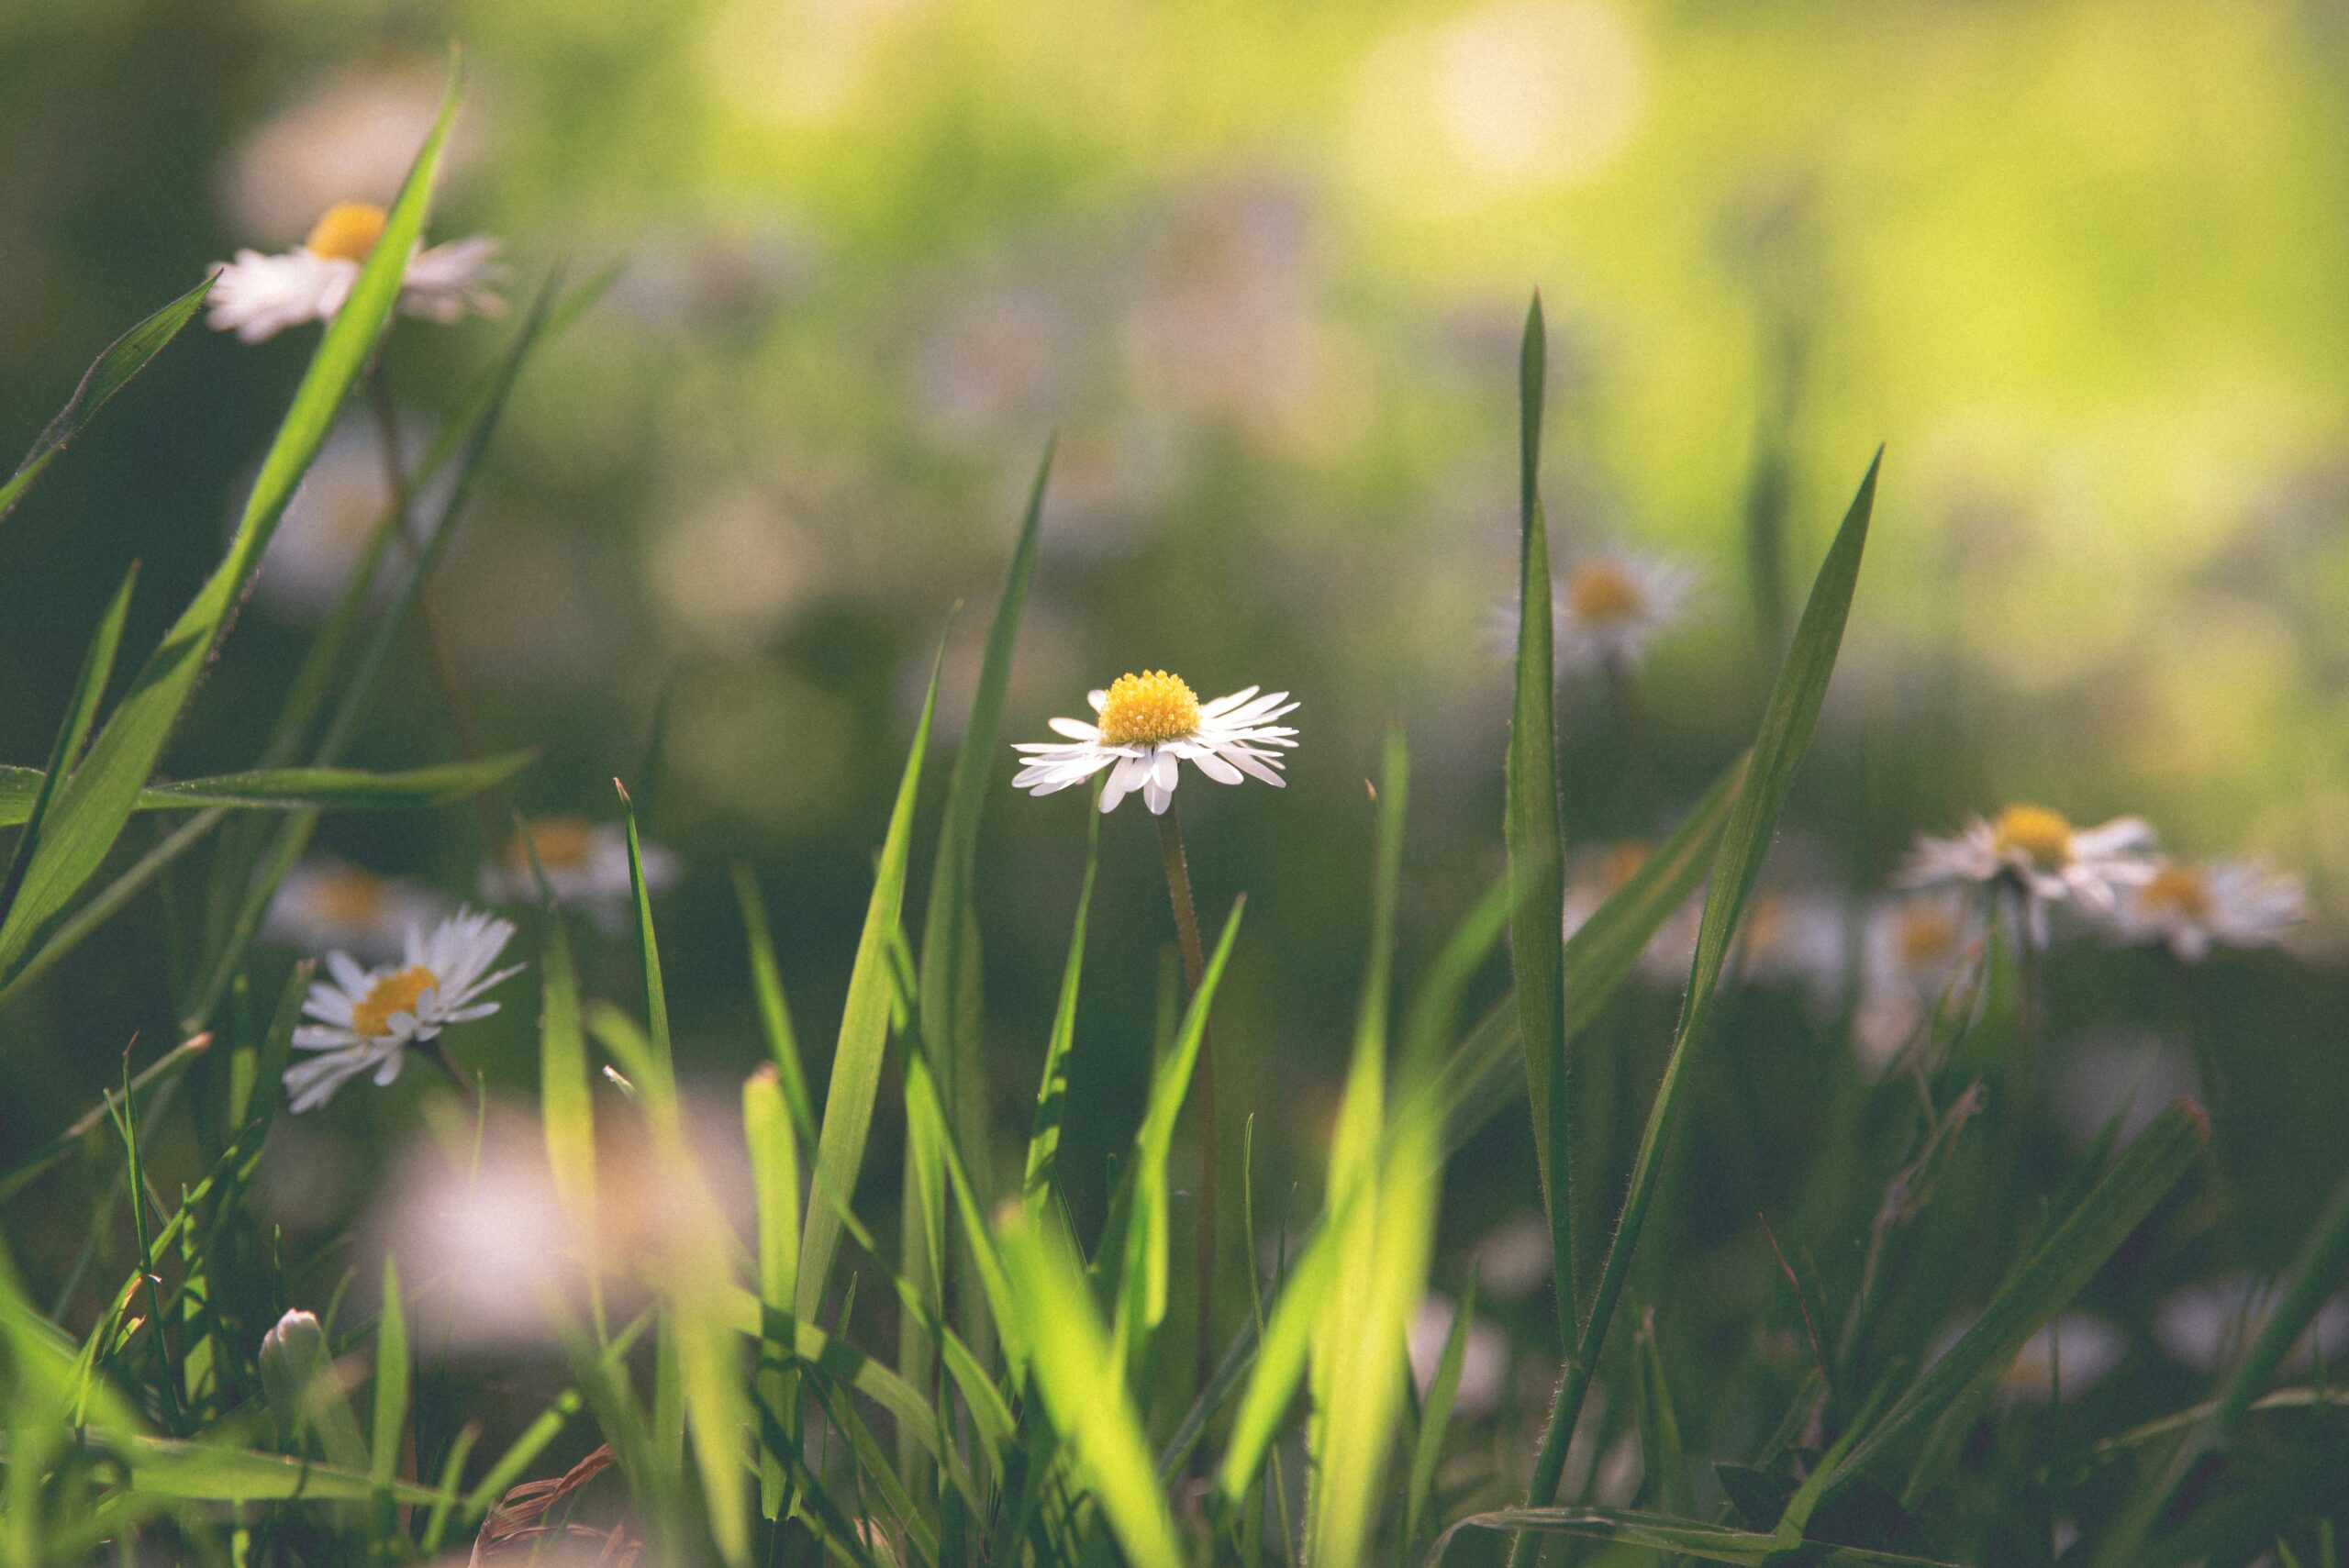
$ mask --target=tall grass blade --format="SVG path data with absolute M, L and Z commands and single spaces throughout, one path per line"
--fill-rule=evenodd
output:
M 1068 1055 L 1073 1046 L 1088 914 L 1098 864 L 1100 812 L 1087 813 L 1087 849 L 1070 942 L 1051 1027 L 1025 1162 L 1022 1199 L 1031 1223 L 1041 1224 L 1048 1208 L 1056 1170 L 1065 1110 Z
M 1536 1456 L 1530 1497 L 1535 1507 L 1554 1499 L 1570 1435 L 1580 1414 L 1677 1122 L 1686 1110 L 1690 1070 L 1709 1045 L 1718 994 L 1735 927 L 1767 851 L 1791 779 L 1814 728 L 1842 639 L 1864 552 L 1881 452 L 1870 466 L 1821 565 L 1781 669 L 1716 853 L 1687 990 L 1673 1046 L 1636 1151 L 1619 1223 L 1608 1248 L 1587 1320 L 1571 1355 Z M 1540 1551 L 1537 1539 L 1521 1535 L 1511 1553 L 1512 1568 L 1529 1568 Z
M 0 917 L 4 917 L 12 905 L 32 851 L 40 840 L 44 822 L 57 788 L 81 755 L 115 664 L 124 623 L 139 568 L 134 563 L 103 613 L 76 677 L 64 721 L 61 726 L 46 765 L 20 815 L 12 817 L 8 809 L 17 793 L 10 788 L 20 770 L 0 768 L 0 826 L 13 819 L 25 824 L 0 880 Z
M 1552 1229 L 1561 1332 L 1571 1342 L 1579 1312 L 1569 1129 L 1564 956 L 1564 866 L 1555 751 L 1553 589 L 1546 529 L 1540 496 L 1540 453 L 1547 341 L 1539 295 L 1529 308 L 1520 351 L 1520 567 L 1514 697 L 1507 757 L 1505 822 L 1515 1002 L 1545 1209 Z
M 733 877 L 744 925 L 754 995 L 763 1037 L 778 1073 L 779 1088 L 790 1116 L 790 1124 L 809 1151 L 815 1148 L 818 1133 L 797 1039 L 791 1018 L 764 906 L 748 867 L 737 865 Z
M 394 1528 L 395 1487 L 407 1413 L 410 1373 L 408 1341 L 401 1289 L 395 1258 L 387 1252 L 383 1270 L 383 1302 L 376 1333 L 375 1369 L 371 1423 L 370 1476 L 374 1491 L 374 1529 L 379 1538 L 388 1536 Z
M 871 1123 L 891 1013 L 890 940 L 897 926 L 904 895 L 914 808 L 936 700 L 938 663 L 936 660 L 894 805 L 851 975 L 817 1149 L 814 1181 L 846 1204 L 854 1193 Z M 812 1321 L 823 1299 L 841 1233 L 838 1211 L 818 1193 L 811 1193 L 805 1222 L 797 1284 L 797 1316 Z
M 262 810 L 389 810 L 435 806 L 461 800 L 507 781 L 536 759 L 536 751 L 518 751 L 483 759 L 387 772 L 334 768 L 269 769 L 161 783 L 142 788 L 133 799 L 133 811 L 191 810 L 212 806 Z M 50 788 L 53 773 L 0 763 L 0 828 L 31 820 Z
M 792 1349 L 789 1340 L 766 1331 L 770 1321 L 788 1327 L 795 1307 L 800 1216 L 799 1153 L 777 1070 L 770 1063 L 750 1074 L 742 1090 L 742 1115 L 751 1164 L 756 1218 L 756 1264 L 762 1311 L 755 1384 L 756 1398 L 787 1423 L 788 1378 L 783 1363 Z M 760 1507 L 763 1518 L 777 1520 L 789 1501 L 785 1488 L 789 1475 L 782 1457 L 763 1442 L 760 1452 Z M 796 1432 L 785 1432 L 785 1442 L 796 1445 Z
M 131 379 L 168 344 L 200 307 L 214 281 L 208 278 L 135 325 L 106 349 L 87 371 L 67 404 L 40 434 L 8 480 L 0 485 L 0 520 L 5 520 L 47 466 Z

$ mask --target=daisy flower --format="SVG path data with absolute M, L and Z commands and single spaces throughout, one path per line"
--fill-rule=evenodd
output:
M 609 934 L 624 931 L 632 924 L 634 897 L 625 828 L 615 822 L 596 822 L 574 815 L 551 815 L 529 819 L 526 829 L 557 906 L 584 912 Z M 500 861 L 484 872 L 483 895 L 500 902 L 525 903 L 536 900 L 538 888 L 529 851 L 518 836 Z M 682 872 L 678 857 L 659 845 L 640 841 L 648 892 L 658 892 L 675 883 Z
M 262 937 L 307 951 L 343 950 L 368 962 L 387 961 L 401 954 L 406 932 L 440 917 L 445 905 L 440 897 L 406 881 L 381 876 L 331 857 L 314 857 L 297 865 L 282 880 L 263 918 Z
M 2123 889 L 2111 916 L 2110 928 L 2126 940 L 2162 941 L 2181 962 L 2199 962 L 2215 945 L 2247 947 L 2272 945 L 2308 916 L 2307 895 L 2298 880 L 2250 861 L 2227 860 L 2196 862 L 2162 860 L 2143 882 Z
M 497 1011 L 497 1003 L 476 1001 L 483 993 L 520 971 L 520 964 L 487 973 L 516 929 L 510 922 L 462 908 L 426 934 L 411 927 L 401 963 L 364 969 L 347 951 L 333 951 L 325 961 L 330 980 L 313 983 L 302 1013 L 315 1021 L 295 1029 L 293 1047 L 323 1053 L 288 1068 L 284 1078 L 296 1114 L 326 1104 L 345 1081 L 372 1069 L 379 1087 L 397 1078 L 407 1046 L 431 1041 L 447 1025 L 484 1018 Z
M 2154 830 L 2139 817 L 2122 817 L 2094 828 L 2076 828 L 2064 815 L 2043 806 L 2021 803 L 2006 806 L 1994 819 L 1975 816 L 1957 837 L 1921 836 L 1896 880 L 1905 887 L 1921 887 L 1950 884 L 2009 884 L 2025 892 L 2032 941 L 2045 944 L 2045 905 L 2069 900 L 2092 916 L 2110 916 L 2117 906 L 2121 890 L 2146 882 L 2155 872 Z
M 1748 983 L 1763 985 L 1799 985 L 1814 1016 L 1831 1017 L 1842 1002 L 1851 968 L 1849 921 L 1844 902 L 1831 893 L 1814 889 L 1763 889 L 1753 896 L 1741 923 L 1738 940 L 1742 944 L 1742 975 Z
M 313 321 L 328 321 L 340 311 L 386 222 L 385 209 L 370 204 L 345 201 L 329 208 L 295 249 L 273 255 L 240 249 L 233 261 L 222 264 L 208 298 L 207 324 L 217 330 L 234 330 L 244 343 L 260 343 L 284 330 Z M 448 326 L 469 314 L 497 315 L 506 307 L 495 287 L 505 276 L 495 239 L 476 236 L 413 251 L 403 280 L 398 304 L 402 312 Z
M 1562 666 L 1571 670 L 1637 666 L 1654 639 L 1687 617 L 1699 579 L 1696 569 L 1665 557 L 1625 551 L 1587 554 L 1568 567 L 1553 588 L 1556 654 Z
M 1055 717 L 1049 723 L 1066 741 L 1015 745 L 1025 763 L 1012 784 L 1041 797 L 1110 770 L 1100 796 L 1100 810 L 1108 812 L 1137 788 L 1153 815 L 1168 810 L 1178 781 L 1177 762 L 1187 761 L 1215 782 L 1236 785 L 1244 773 L 1280 787 L 1281 749 L 1294 748 L 1296 729 L 1271 723 L 1298 706 L 1285 691 L 1263 695 L 1255 685 L 1202 705 L 1188 684 L 1163 671 L 1123 674 L 1108 688 L 1087 694 L 1098 723 Z

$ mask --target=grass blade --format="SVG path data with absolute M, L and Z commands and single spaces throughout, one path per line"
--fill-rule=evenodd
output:
M 776 1069 L 771 1063 L 751 1073 L 742 1089 L 742 1112 L 755 1200 L 759 1295 L 763 1308 L 755 1383 L 758 1400 L 782 1417 L 788 1402 L 788 1378 L 782 1364 L 790 1349 L 789 1341 L 765 1330 L 771 1321 L 788 1327 L 794 1310 L 799 1248 L 800 1183 L 798 1148 Z M 785 1505 L 787 1473 L 782 1458 L 763 1442 L 760 1450 L 761 1512 L 769 1520 L 778 1520 Z M 787 1440 L 796 1444 L 796 1433 L 786 1433 Z
M 377 1330 L 372 1428 L 370 1477 L 374 1488 L 375 1529 L 379 1536 L 388 1535 L 393 1528 L 394 1492 L 407 1408 L 410 1374 L 407 1335 L 395 1259 L 387 1253 L 384 1264 L 382 1309 Z
M 798 1043 L 783 988 L 767 916 L 751 873 L 746 866 L 735 867 L 734 880 L 744 925 L 754 993 L 763 1038 L 778 1072 L 780 1091 L 789 1112 L 792 1125 L 808 1151 L 817 1146 L 818 1129 Z
M 1440 1563 L 1453 1536 L 1468 1529 L 1521 1532 L 1520 1540 L 1540 1533 L 1564 1535 L 1750 1568 L 1783 1562 L 1833 1565 L 1837 1568 L 1957 1568 L 1954 1564 L 1904 1554 L 1811 1542 L 1789 1555 L 1778 1536 L 1627 1509 L 1591 1507 L 1547 1507 L 1497 1510 L 1471 1516 L 1454 1524 L 1441 1537 L 1430 1561 Z
M 1797 765 L 1815 726 L 1849 614 L 1872 512 L 1880 453 L 1870 466 L 1823 562 L 1780 672 L 1717 851 L 1678 1029 L 1635 1154 L 1619 1224 L 1608 1248 L 1587 1320 L 1569 1362 L 1537 1452 L 1530 1497 L 1536 1507 L 1554 1499 L 1571 1433 L 1589 1386 L 1677 1121 L 1686 1109 L 1691 1067 L 1709 1044 L 1714 1008 L 1734 929 L 1763 863 Z M 1529 1568 L 1540 1551 L 1537 1539 L 1521 1535 L 1511 1552 L 1512 1568 Z
M 217 806 L 249 809 L 387 810 L 433 806 L 452 803 L 506 782 L 536 759 L 535 751 L 518 751 L 473 761 L 386 772 L 330 768 L 271 769 L 162 783 L 142 788 L 134 798 L 133 811 L 184 810 Z M 0 828 L 32 820 L 49 790 L 53 773 L 0 763 Z
M 82 664 L 47 765 L 17 817 L 7 811 L 16 793 L 8 787 L 21 769 L 0 769 L 0 826 L 15 819 L 24 824 L 4 875 L 0 875 L 0 917 L 4 917 L 14 901 L 30 855 L 39 841 L 57 787 L 81 755 L 115 664 L 124 623 L 139 570 L 135 562 L 104 611 Z
M 1442 1453 L 1461 1377 L 1469 1329 L 1474 1320 L 1476 1289 L 1474 1280 L 1458 1304 L 1427 1392 L 1413 1447 L 1407 1483 L 1402 1546 L 1407 1553 L 1416 1545 L 1432 1499 L 1436 1467 Z
M 131 328 L 105 350 L 88 370 L 66 405 L 36 440 L 9 479 L 0 485 L 0 521 L 5 519 L 48 465 L 138 373 L 168 345 L 201 306 L 214 281 L 208 278 Z
M 1088 812 L 1087 851 L 1070 943 L 1047 1045 L 1024 1170 L 1022 1198 L 1031 1222 L 1042 1223 L 1055 1173 L 1065 1106 L 1067 1060 L 1073 1042 L 1090 904 L 1097 869 L 1100 812 Z
M 1562 1336 L 1572 1341 L 1579 1309 L 1569 1138 L 1564 955 L 1564 867 L 1554 735 L 1554 666 L 1551 569 L 1539 482 L 1546 341 L 1541 302 L 1537 295 L 1528 313 L 1520 352 L 1520 571 L 1514 698 L 1507 758 L 1505 831 L 1511 904 L 1510 934 L 1518 1031 L 1523 1055 L 1544 1205 L 1552 1230 Z
M 847 1203 L 854 1193 L 871 1123 L 891 1013 L 892 981 L 887 950 L 900 916 L 918 781 L 935 706 L 938 666 L 936 660 L 894 805 L 852 972 L 818 1143 L 814 1181 Z M 822 1301 L 841 1237 L 841 1220 L 830 1202 L 811 1192 L 803 1234 L 796 1303 L 798 1318 L 812 1321 Z

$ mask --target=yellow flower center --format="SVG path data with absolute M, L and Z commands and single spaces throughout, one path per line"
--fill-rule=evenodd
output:
M 1163 671 L 1123 674 L 1108 689 L 1099 717 L 1102 743 L 1116 746 L 1161 743 L 1192 735 L 1200 723 L 1199 704 L 1194 692 L 1182 679 Z
M 2167 914 L 2193 921 L 2208 917 L 2213 903 L 2208 880 L 2199 869 L 2172 862 L 2164 865 L 2148 879 L 2138 895 L 2142 905 L 2147 911 Z
M 376 979 L 366 995 L 352 1007 L 351 1030 L 363 1037 L 381 1037 L 389 1033 L 389 1018 L 397 1013 L 413 1013 L 420 995 L 439 985 L 439 977 L 430 968 L 417 964 Z
M 303 247 L 322 259 L 363 262 L 380 238 L 387 219 L 384 208 L 362 202 L 341 202 L 328 208 L 308 233 Z
M 386 881 L 353 867 L 337 866 L 321 870 L 314 885 L 318 917 L 328 923 L 362 924 L 379 919 L 386 913 L 389 901 Z
M 2073 828 L 2062 814 L 2042 806 L 2018 803 L 2005 807 L 1993 823 L 1993 847 L 2001 853 L 2018 850 L 2042 865 L 2058 864 L 2070 857 Z
M 1625 619 L 1639 612 L 1644 601 L 1639 585 L 1626 570 L 1609 561 L 1596 561 L 1583 564 L 1569 574 L 1565 594 L 1571 612 L 1580 621 L 1604 623 Z
M 1900 913 L 1895 931 L 1895 948 L 1903 965 L 1921 967 L 1941 962 L 1954 951 L 1961 936 L 1957 922 L 1941 908 L 1909 908 Z
M 540 863 L 551 871 L 579 867 L 588 859 L 592 825 L 586 817 L 570 815 L 553 815 L 532 819 L 528 826 L 529 844 L 535 849 Z M 529 855 L 518 840 L 510 850 L 516 869 L 527 877 L 529 871 Z

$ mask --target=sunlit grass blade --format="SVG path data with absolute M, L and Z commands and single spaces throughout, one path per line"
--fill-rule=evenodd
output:
M 1170 1169 L 1174 1125 L 1188 1094 L 1217 990 L 1239 930 L 1245 905 L 1244 895 L 1236 900 L 1205 967 L 1199 987 L 1187 1006 L 1174 1046 L 1155 1072 L 1129 1163 L 1130 1205 L 1120 1249 L 1112 1338 L 1117 1355 L 1129 1365 L 1139 1352 L 1143 1337 L 1163 1321 L 1168 1302 Z M 1031 1348 L 1042 1354 L 1042 1347 L 1030 1336 Z
M 383 1300 L 376 1335 L 369 1473 L 375 1492 L 373 1529 L 379 1537 L 388 1536 L 394 1529 L 395 1488 L 407 1413 L 410 1370 L 406 1323 L 395 1259 L 387 1252 L 383 1270 Z
M 782 1420 L 787 1421 L 788 1377 L 780 1365 L 790 1347 L 787 1340 L 766 1331 L 768 1322 L 790 1323 L 795 1307 L 800 1217 L 799 1151 L 776 1069 L 769 1063 L 750 1075 L 742 1089 L 742 1114 L 751 1165 L 756 1220 L 756 1262 L 762 1313 L 755 1380 L 757 1397 Z M 778 1520 L 786 1503 L 787 1473 L 783 1458 L 763 1442 L 760 1453 L 760 1512 L 769 1520 Z M 796 1433 L 782 1433 L 785 1442 L 796 1443 Z
M 1563 1334 L 1570 1340 L 1576 1326 L 1580 1288 L 1574 1276 L 1575 1251 L 1568 1095 L 1564 958 L 1564 868 L 1555 751 L 1553 590 L 1546 529 L 1540 495 L 1540 455 L 1547 338 L 1538 295 L 1528 311 L 1520 353 L 1520 550 L 1515 686 L 1507 757 L 1505 819 L 1515 1011 L 1531 1105 L 1536 1152 L 1557 1268 L 1556 1298 Z
M 2077 1207 L 2043 1239 L 1960 1339 L 1856 1440 L 1835 1470 L 1833 1486 L 1846 1485 L 1884 1456 L 1917 1436 L 1978 1380 L 2006 1366 L 2046 1321 L 2064 1308 L 2169 1191 L 2199 1154 L 2209 1133 L 2199 1107 L 2182 1103 L 2163 1113 L 2124 1152 Z
M 0 976 L 13 975 L 24 955 L 97 869 L 119 835 L 251 572 L 391 315 L 408 256 L 421 236 L 429 194 L 458 96 L 453 76 L 438 117 L 385 219 L 382 234 L 335 319 L 328 324 L 255 481 L 225 558 L 173 625 L 99 732 L 88 756 L 59 794 L 50 831 L 28 862 L 16 903 L 0 924 Z
M 1012 1207 L 998 1222 L 997 1240 L 1031 1349 L 1036 1386 L 1126 1558 L 1136 1568 L 1180 1568 L 1185 1561 L 1127 1385 L 1119 1357 L 1105 1332 L 1076 1262 L 1059 1248 L 1047 1229 L 1029 1225 L 1022 1211 Z
M 63 409 L 45 428 L 7 481 L 0 485 L 0 519 L 4 521 L 48 465 L 131 379 L 167 346 L 201 306 L 214 280 L 208 278 L 137 324 L 108 346 L 87 371 Z
M 596 1195 L 595 1118 L 588 1057 L 583 1027 L 580 996 L 568 932 L 560 916 L 550 906 L 542 918 L 543 938 L 540 949 L 540 1093 L 542 1130 L 551 1176 L 559 1197 L 575 1222 L 591 1218 Z
M 25 824 L 0 879 L 0 917 L 4 917 L 12 905 L 32 851 L 39 841 L 46 816 L 60 784 L 82 753 L 113 670 L 128 606 L 139 573 L 135 562 L 102 615 L 83 659 L 47 763 L 19 815 L 11 815 L 22 770 L 0 767 L 0 826 L 17 820 Z
M 1773 692 L 1716 852 L 1689 982 L 1675 1039 L 1635 1154 L 1618 1225 L 1607 1250 L 1588 1318 L 1571 1354 L 1535 1459 L 1529 1501 L 1536 1507 L 1554 1500 L 1569 1439 L 1581 1412 L 1675 1129 L 1687 1106 L 1690 1071 L 1709 1044 L 1716 1003 L 1732 935 L 1771 842 L 1791 779 L 1816 724 L 1847 620 L 1872 514 L 1880 451 L 1870 466 L 1820 567 Z M 1538 1539 L 1521 1535 L 1511 1552 L 1512 1568 L 1528 1568 L 1539 1552 Z
M 1100 812 L 1087 813 L 1087 850 L 1072 931 L 1046 1049 L 1025 1163 L 1022 1199 L 1031 1223 L 1041 1224 L 1048 1208 L 1055 1175 L 1065 1108 L 1067 1062 L 1073 1043 L 1088 917 L 1098 862 Z
M 778 1072 L 779 1088 L 795 1129 L 808 1151 L 816 1147 L 818 1132 L 796 1035 L 791 1018 L 764 906 L 748 867 L 737 865 L 733 875 L 745 929 L 753 989 L 763 1036 Z
M 816 1156 L 814 1180 L 848 1203 L 855 1191 L 871 1123 L 890 1020 L 892 984 L 887 948 L 898 921 L 904 893 L 914 811 L 936 698 L 938 665 L 936 660 L 896 797 L 852 971 L 838 1042 L 835 1049 Z M 839 1215 L 820 1195 L 811 1195 L 803 1235 L 796 1310 L 801 1320 L 812 1320 L 821 1304 L 841 1233 Z

